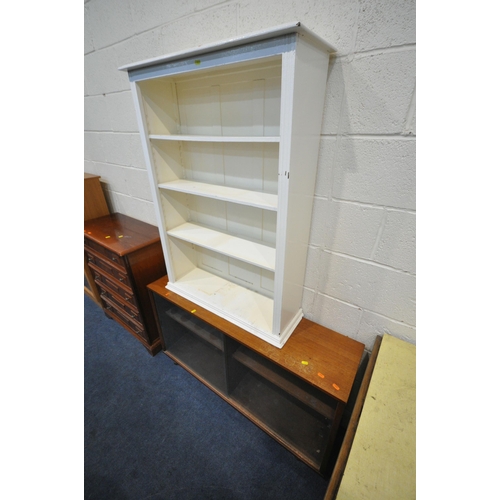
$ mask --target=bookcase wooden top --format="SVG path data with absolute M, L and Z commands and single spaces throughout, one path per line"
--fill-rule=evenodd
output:
M 347 403 L 357 371 L 363 355 L 364 344 L 303 318 L 289 339 L 281 349 L 274 346 L 240 328 L 194 303 L 165 288 L 169 277 L 165 276 L 147 286 L 151 291 L 187 311 L 191 312 L 204 321 L 251 349 L 267 358 L 343 403 Z

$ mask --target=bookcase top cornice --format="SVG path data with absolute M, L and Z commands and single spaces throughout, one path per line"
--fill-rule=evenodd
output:
M 250 43 L 294 33 L 297 33 L 312 40 L 317 44 L 321 45 L 329 53 L 336 52 L 332 45 L 305 27 L 303 23 L 299 22 L 292 22 L 268 29 L 236 37 L 215 43 L 205 45 L 194 48 L 188 50 L 180 51 L 122 66 L 118 70 L 125 71 L 129 71 L 157 64 L 174 61 L 188 57 L 198 56 L 218 50 L 236 47 Z

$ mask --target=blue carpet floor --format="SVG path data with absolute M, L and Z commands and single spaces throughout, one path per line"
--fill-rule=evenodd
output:
M 202 500 L 206 499 L 223 500 L 309 500 L 322 499 L 327 487 L 327 481 L 303 463 L 201 383 L 161 352 L 152 358 L 143 346 L 117 323 L 107 318 L 99 307 L 85 295 L 85 498 L 104 500 Z

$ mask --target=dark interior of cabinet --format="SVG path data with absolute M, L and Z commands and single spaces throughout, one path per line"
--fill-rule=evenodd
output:
M 177 362 L 220 391 L 226 393 L 226 381 L 224 357 L 224 338 L 222 333 L 189 313 L 164 300 L 159 300 L 155 297 L 162 334 L 164 351 Z
M 336 405 L 333 399 L 316 391 L 297 377 L 240 344 L 228 360 L 229 374 L 229 395 L 233 400 L 259 420 L 270 430 L 277 434 L 311 462 L 315 468 L 320 468 L 325 454 L 329 436 L 332 429 L 333 418 Z

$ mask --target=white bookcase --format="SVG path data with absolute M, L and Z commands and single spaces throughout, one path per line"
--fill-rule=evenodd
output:
M 233 323 L 275 346 L 282 347 L 303 316 L 301 304 L 315 182 L 318 150 L 329 58 L 334 49 L 298 22 L 244 37 L 140 62 L 119 68 L 128 72 L 150 179 L 169 280 L 167 288 Z

